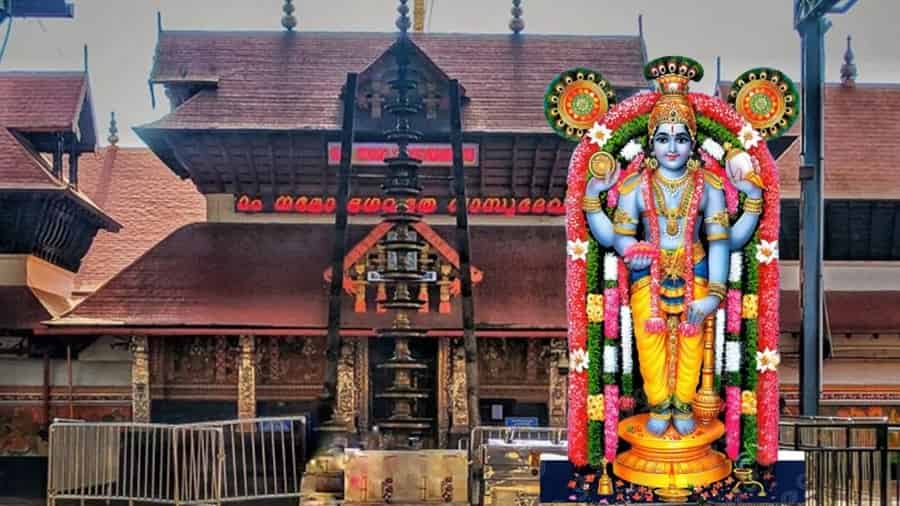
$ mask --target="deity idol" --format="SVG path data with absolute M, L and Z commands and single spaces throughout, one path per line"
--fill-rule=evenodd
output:
M 650 113 L 647 132 L 650 148 L 643 172 L 629 175 L 619 187 L 619 200 L 612 221 L 600 210 L 599 195 L 609 190 L 617 179 L 617 171 L 611 171 L 603 178 L 592 178 L 585 189 L 584 206 L 592 235 L 604 247 L 612 246 L 623 257 L 630 272 L 632 315 L 642 377 L 651 415 L 647 422 L 647 430 L 656 435 L 663 434 L 671 422 L 680 434 L 687 435 L 696 428 L 692 404 L 699 380 L 703 352 L 699 332 L 701 322 L 712 314 L 726 297 L 730 252 L 742 248 L 756 229 L 762 208 L 761 182 L 746 152 L 734 147 L 726 156 L 730 173 L 751 175 L 748 179 L 734 181 L 735 186 L 746 195 L 743 214 L 734 225 L 730 225 L 722 182 L 718 175 L 702 168 L 697 151 L 697 123 L 694 111 L 687 98 L 688 74 L 672 73 L 659 77 L 661 96 Z M 651 262 L 658 261 L 661 274 L 658 280 L 651 275 Z M 693 277 L 693 294 L 686 294 L 689 277 Z M 657 282 L 659 286 L 654 290 L 650 285 Z
M 688 83 L 702 79 L 702 66 L 688 58 L 673 56 L 656 59 L 647 65 L 644 76 L 657 82 L 659 91 L 639 93 L 616 105 L 613 89 L 599 72 L 579 68 L 565 72 L 552 82 L 545 97 L 545 112 L 551 125 L 562 137 L 579 142 L 570 161 L 566 199 L 567 266 L 566 297 L 569 326 L 569 458 L 577 466 L 605 467 L 611 462 L 617 478 L 671 492 L 724 479 L 736 465 L 771 465 L 777 457 L 778 393 L 778 171 L 764 141 L 786 131 L 798 115 L 798 94 L 787 76 L 774 69 L 757 68 L 738 76 L 726 100 L 688 91 Z M 724 455 L 712 447 L 724 437 Z

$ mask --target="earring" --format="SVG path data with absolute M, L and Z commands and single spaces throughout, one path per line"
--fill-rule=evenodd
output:
M 646 158 L 645 157 L 644 163 L 645 167 L 651 170 L 655 170 L 659 167 L 659 163 L 657 159 L 651 156 Z
M 691 158 L 687 163 L 687 167 L 689 171 L 695 171 L 699 169 L 701 164 L 700 165 L 700 161 L 694 158 Z

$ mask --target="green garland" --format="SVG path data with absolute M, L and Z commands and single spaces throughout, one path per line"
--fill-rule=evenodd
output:
M 756 318 L 743 319 L 742 333 L 744 354 L 746 358 L 742 363 L 743 381 L 742 390 L 755 392 L 758 380 L 757 363 L 756 355 L 758 347 L 758 323 Z M 760 241 L 758 229 L 744 247 L 743 253 L 744 259 L 744 278 L 743 295 L 758 295 L 759 281 L 759 263 L 756 257 L 759 241 Z M 756 462 L 757 448 L 757 421 L 755 416 L 747 415 L 741 415 L 741 443 L 742 449 L 740 459 L 745 465 L 750 465 Z
M 590 396 L 603 393 L 602 370 L 602 333 L 603 323 L 588 322 L 588 392 Z M 602 277 L 601 272 L 602 267 L 603 249 L 593 237 L 589 235 L 586 271 L 587 293 L 592 294 L 602 293 Z M 590 464 L 594 466 L 600 466 L 604 453 L 603 421 L 588 420 L 588 455 Z
M 712 119 L 702 115 L 696 115 L 698 133 L 697 137 L 698 145 L 702 145 L 706 138 L 711 138 L 723 147 L 727 144 L 731 144 L 731 146 L 740 148 L 742 145 L 737 136 L 732 133 L 729 129 Z
M 750 415 L 741 415 L 741 423 L 742 449 L 739 456 L 739 461 L 743 467 L 748 467 L 756 462 L 758 446 L 758 433 L 757 420 L 756 416 Z
M 591 466 L 598 469 L 602 464 L 602 460 L 604 457 L 604 446 L 605 442 L 604 431 L 604 422 L 591 420 L 588 425 L 588 459 Z
M 602 150 L 613 155 L 621 161 L 625 161 L 619 154 L 621 150 L 629 141 L 634 140 L 645 147 L 647 140 L 647 131 L 649 119 L 649 114 L 643 114 L 630 120 L 616 129 L 602 147 Z

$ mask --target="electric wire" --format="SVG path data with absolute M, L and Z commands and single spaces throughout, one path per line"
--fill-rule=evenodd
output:
M 7 28 L 2 44 L 0 44 L 0 63 L 2 63 L 5 52 L 7 48 L 11 33 L 12 29 L 13 21 L 13 16 L 9 16 L 7 23 Z

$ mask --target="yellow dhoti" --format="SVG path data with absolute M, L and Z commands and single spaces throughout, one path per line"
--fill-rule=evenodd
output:
M 677 325 L 685 316 L 686 308 L 683 303 L 685 286 L 683 280 L 670 278 L 661 284 L 660 295 L 659 316 L 667 320 L 667 330 L 660 333 L 648 333 L 644 324 L 651 316 L 650 278 L 648 274 L 635 273 L 640 277 L 632 283 L 631 300 L 634 332 L 644 389 L 651 408 L 672 405 L 683 409 L 692 402 L 698 385 L 703 356 L 702 336 L 683 337 L 678 334 Z M 707 274 L 704 251 L 700 248 L 694 251 L 695 262 L 694 301 L 707 296 L 708 286 L 707 280 L 700 274 Z M 681 256 L 673 252 L 662 252 L 671 258 Z

